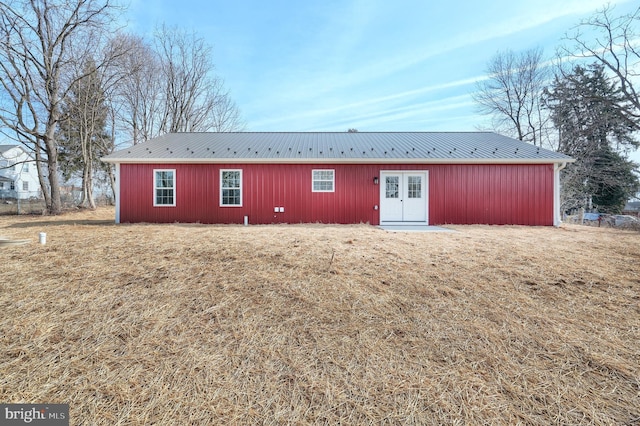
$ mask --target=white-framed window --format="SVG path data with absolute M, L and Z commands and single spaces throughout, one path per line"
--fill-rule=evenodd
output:
M 15 181 L 11 181 L 10 184 L 10 190 L 14 191 L 15 189 Z
M 29 182 L 27 181 L 23 181 L 22 188 L 23 191 L 29 191 Z
M 176 176 L 175 169 L 154 169 L 154 206 L 176 206 L 176 196 L 175 192 L 176 184 Z
M 312 192 L 335 192 L 335 170 L 331 169 L 313 169 L 312 172 Z
M 242 169 L 220 169 L 220 206 L 241 207 L 242 205 Z
M 0 182 L 0 189 L 4 189 L 4 182 Z
M 24 162 L 22 170 L 24 173 L 28 173 L 29 171 L 29 163 Z

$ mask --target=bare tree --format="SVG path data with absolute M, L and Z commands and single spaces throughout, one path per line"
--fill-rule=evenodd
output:
M 120 130 L 129 134 L 131 142 L 135 145 L 159 135 L 159 120 L 162 115 L 160 98 L 161 86 L 160 65 L 159 60 L 151 45 L 140 36 L 128 34 L 119 34 L 115 39 L 120 44 L 126 47 L 127 54 L 119 59 L 118 65 L 121 78 L 116 86 L 111 99 L 113 109 L 115 113 L 114 122 L 119 123 Z
M 245 125 L 240 113 L 240 110 L 232 99 L 229 92 L 225 91 L 221 87 L 220 93 L 215 102 L 211 119 L 211 125 L 208 130 L 216 132 L 232 132 L 244 130 Z M 221 81 L 218 82 L 222 85 Z
M 222 79 L 215 74 L 211 47 L 195 34 L 163 26 L 157 28 L 152 44 L 138 36 L 124 34 L 119 36 L 129 47 L 130 54 L 119 62 L 124 76 L 114 98 L 120 129 L 129 133 L 133 144 L 139 143 L 168 132 L 201 131 L 229 132 L 242 130 L 244 125 L 238 108 L 225 88 Z
M 541 94 L 550 75 L 547 67 L 543 62 L 543 51 L 539 48 L 530 50 L 517 54 L 510 50 L 498 53 L 489 62 L 487 70 L 488 78 L 478 83 L 473 98 L 480 108 L 480 112 L 492 116 L 492 125 L 495 130 L 515 137 L 520 140 L 541 146 L 543 141 L 548 142 L 549 122 L 548 116 L 542 107 L 541 100 Z
M 172 28 L 164 26 L 157 29 L 155 36 L 156 51 L 159 57 L 162 92 L 162 117 L 160 121 L 159 133 L 209 130 L 224 131 L 238 130 L 242 127 L 238 110 L 223 87 L 223 82 L 214 72 L 211 47 L 193 33 L 191 34 Z
M 29 147 L 34 152 L 41 178 L 41 185 L 50 214 L 58 214 L 61 210 L 61 204 L 58 171 L 58 145 L 55 132 L 62 117 L 61 103 L 76 80 L 83 77 L 75 75 L 73 71 L 90 53 L 110 22 L 111 14 L 116 8 L 109 0 L 77 0 L 55 1 L 33 0 L 16 0 L 8 2 L 0 1 L 0 111 L 0 122 L 14 133 L 14 137 Z M 46 161 L 47 183 L 44 178 L 43 161 Z
M 635 124 L 635 129 L 640 130 L 637 123 L 640 118 L 640 99 L 636 86 L 640 81 L 640 50 L 637 42 L 640 37 L 640 6 L 631 13 L 616 17 L 612 17 L 613 7 L 607 5 L 590 17 L 573 28 L 573 32 L 565 36 L 565 40 L 568 44 L 560 48 L 561 53 L 576 59 L 583 59 L 594 60 L 603 65 L 612 75 L 616 80 L 620 91 L 629 105 L 620 111 L 627 118 L 630 124 Z

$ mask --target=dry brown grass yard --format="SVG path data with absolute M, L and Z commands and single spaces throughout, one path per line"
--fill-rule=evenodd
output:
M 333 424 L 640 424 L 640 233 L 578 226 L 555 228 L 455 226 L 456 233 L 389 233 L 366 225 L 350 226 L 293 225 L 289 226 L 112 225 L 113 210 L 103 209 L 54 217 L 0 216 L 0 236 L 32 240 L 30 244 L 0 249 L 0 402 L 69 403 L 72 425 Z M 38 232 L 47 232 L 47 245 L 37 244 Z

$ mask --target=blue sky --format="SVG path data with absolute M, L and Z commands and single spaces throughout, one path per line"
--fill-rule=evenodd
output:
M 217 70 L 241 110 L 249 131 L 344 131 L 352 127 L 364 131 L 474 131 L 487 124 L 487 118 L 478 114 L 470 95 L 477 80 L 484 77 L 487 63 L 496 52 L 507 49 L 519 51 L 539 46 L 551 57 L 566 31 L 604 5 L 604 0 L 542 0 L 518 2 L 513 0 L 432 2 L 427 0 L 261 1 L 133 0 L 129 12 L 128 30 L 140 33 L 151 32 L 158 22 L 195 31 L 214 47 L 214 57 Z M 612 1 L 616 15 L 628 12 L 637 7 L 635 1 Z

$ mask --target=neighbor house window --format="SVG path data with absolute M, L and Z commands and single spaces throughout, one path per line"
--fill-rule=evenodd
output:
M 242 170 L 220 170 L 220 206 L 242 206 Z
M 154 170 L 154 206 L 175 206 L 175 170 Z
M 29 163 L 24 163 L 23 166 L 22 171 L 26 173 L 30 172 L 29 171 Z
M 331 169 L 326 169 L 322 170 L 312 170 L 312 192 L 334 192 L 335 175 L 335 171 Z
M 15 190 L 15 183 L 16 182 L 12 181 L 10 183 L 10 190 L 13 190 L 11 191 Z
M 29 182 L 27 181 L 23 181 L 23 183 L 22 187 L 23 191 L 29 191 Z

